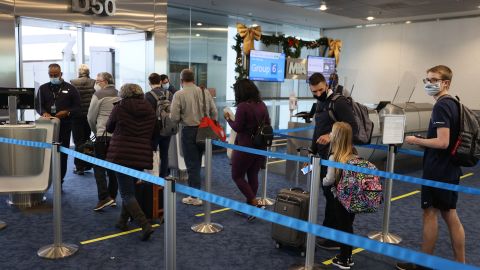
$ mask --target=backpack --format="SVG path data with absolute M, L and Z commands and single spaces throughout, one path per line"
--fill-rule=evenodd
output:
M 170 136 L 175 135 L 178 131 L 178 124 L 171 120 L 170 115 L 169 117 L 170 111 L 170 94 L 171 94 L 168 90 L 162 91 L 160 96 L 158 95 L 152 90 L 150 92 L 155 99 L 157 103 L 156 111 L 157 121 L 159 129 L 159 135 L 164 136 Z
M 361 173 L 348 170 L 342 170 L 340 178 L 336 187 L 333 187 L 333 191 L 337 196 L 337 198 L 349 213 L 372 213 L 377 211 L 383 199 L 382 187 L 379 176 Z M 354 165 L 360 167 L 377 170 L 376 166 L 370 162 L 358 156 L 346 162 L 349 165 Z
M 273 129 L 271 125 L 266 123 L 266 118 L 268 114 L 268 110 L 262 121 L 263 122 L 259 122 L 255 113 L 254 114 L 255 119 L 257 123 L 257 127 L 253 134 L 251 136 L 253 145 L 255 148 L 264 149 L 271 146 L 273 142 Z
M 347 102 L 352 105 L 352 108 L 355 122 L 357 126 L 356 129 L 353 129 L 353 140 L 354 144 L 360 145 L 365 144 L 370 144 L 372 136 L 374 125 L 373 121 L 369 119 L 368 109 L 366 106 L 354 101 L 351 97 L 346 97 L 342 95 L 338 94 L 334 94 L 328 106 L 328 112 L 330 117 L 333 121 L 337 122 L 335 115 L 335 108 L 334 108 L 336 100 L 340 98 L 344 98 L 347 99 Z
M 480 158 L 480 136 L 479 132 L 480 126 L 478 116 L 472 111 L 467 107 L 461 103 L 458 97 L 454 98 L 450 96 L 444 96 L 454 100 L 457 104 L 459 108 L 460 124 L 460 129 L 458 137 L 455 142 L 450 152 L 452 158 L 452 162 L 457 165 L 467 167 L 472 167 L 476 165 Z

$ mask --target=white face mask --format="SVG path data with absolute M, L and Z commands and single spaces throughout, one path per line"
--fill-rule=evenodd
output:
M 162 88 L 164 89 L 168 89 L 170 85 L 169 83 L 165 83 L 167 84 L 162 84 Z
M 432 83 L 428 82 L 424 85 L 424 89 L 428 96 L 434 96 L 438 94 L 441 90 L 440 84 L 441 82 L 439 81 L 435 83 Z
M 95 91 L 98 91 L 102 89 L 102 88 L 97 82 L 94 86 Z

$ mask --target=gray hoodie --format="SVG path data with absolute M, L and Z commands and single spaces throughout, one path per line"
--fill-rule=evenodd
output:
M 121 97 L 118 97 L 118 90 L 115 89 L 114 85 L 107 85 L 105 88 L 95 92 L 91 100 L 88 112 L 87 117 L 88 122 L 91 129 L 97 137 L 101 136 L 105 134 L 105 136 L 111 136 L 111 133 L 105 133 L 106 128 L 105 127 L 115 103 L 119 101 Z

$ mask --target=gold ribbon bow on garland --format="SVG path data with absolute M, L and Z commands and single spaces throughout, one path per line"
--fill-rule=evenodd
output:
M 337 40 L 329 39 L 329 48 L 328 57 L 330 57 L 334 56 L 336 61 L 336 65 L 338 66 L 340 55 L 342 45 L 342 41 L 341 40 Z
M 249 55 L 250 51 L 250 50 L 254 49 L 254 40 L 260 40 L 261 36 L 261 27 L 257 26 L 249 28 L 247 27 L 243 24 L 237 23 L 236 28 L 237 26 L 237 31 L 243 39 L 243 50 L 245 54 L 245 55 Z

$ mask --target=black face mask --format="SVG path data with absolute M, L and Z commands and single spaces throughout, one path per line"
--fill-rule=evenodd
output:
M 325 91 L 319 96 L 313 95 L 314 97 L 315 98 L 319 101 L 325 101 L 327 97 L 327 91 Z

